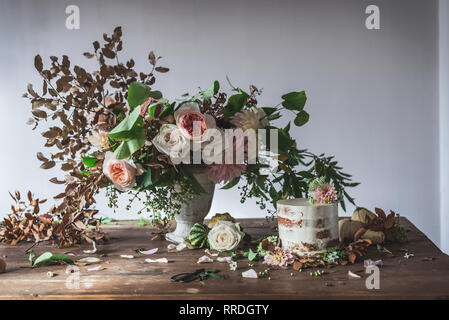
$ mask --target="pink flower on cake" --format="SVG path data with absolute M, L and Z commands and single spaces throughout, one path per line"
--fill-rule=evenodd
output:
M 114 184 L 115 188 L 121 191 L 127 191 L 133 187 L 135 183 L 136 176 L 141 175 L 144 171 L 140 166 L 136 166 L 132 160 L 117 160 L 113 152 L 106 152 L 103 167 L 103 172 L 110 181 Z
M 176 123 L 184 136 L 191 140 L 197 141 L 201 141 L 203 137 L 204 132 L 208 129 L 217 127 L 216 126 L 215 118 L 210 115 L 201 113 L 198 104 L 194 103 L 186 103 L 176 110 L 174 114 L 175 119 Z M 198 125 L 199 132 L 194 132 L 194 124 Z
M 314 190 L 313 194 L 313 198 L 316 204 L 328 204 L 335 203 L 337 200 L 337 195 L 334 187 L 333 184 L 324 184 Z
M 277 266 L 284 269 L 290 264 L 294 262 L 294 257 L 291 252 L 290 250 L 281 248 L 280 247 L 276 247 L 273 252 L 264 256 L 264 260 L 263 263 L 268 265 L 271 266 Z
M 246 166 L 241 164 L 213 164 L 208 167 L 208 173 L 209 179 L 215 183 L 227 182 L 240 175 L 246 170 Z

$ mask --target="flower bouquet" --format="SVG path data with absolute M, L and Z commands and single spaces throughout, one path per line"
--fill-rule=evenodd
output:
M 304 91 L 285 93 L 276 106 L 261 107 L 257 100 L 262 91 L 252 85 L 246 91 L 229 83 L 230 92 L 222 91 L 218 81 L 214 81 L 209 87 L 194 94 L 187 93 L 176 99 L 171 99 L 155 88 L 156 74 L 169 72 L 168 68 L 159 65 L 161 57 L 150 51 L 148 58 L 150 68 L 148 72 L 136 72 L 134 59 L 121 62 L 119 56 L 123 48 L 121 27 L 117 27 L 111 35 L 103 34 L 104 43 L 93 41 L 93 51 L 84 53 L 87 58 L 97 60 L 99 69 L 89 72 L 79 65 L 72 66 L 68 57 L 50 57 L 50 66 L 46 69 L 39 54 L 35 58 L 35 67 L 43 79 L 41 95 L 29 84 L 28 93 L 24 95 L 32 105 L 32 117 L 27 121 L 35 129 L 42 125 L 46 126 L 42 134 L 50 151 L 48 155 L 39 152 L 37 156 L 43 169 L 50 169 L 58 165 L 66 173 L 63 179 L 55 177 L 49 181 L 66 186 L 64 191 L 53 198 L 60 201 L 47 212 L 51 231 L 48 237 L 63 245 L 73 244 L 83 238 L 92 239 L 102 234 L 99 230 L 87 232 L 89 225 L 95 225 L 95 195 L 104 188 L 111 207 L 117 207 L 119 196 L 124 193 L 131 195 L 130 204 L 137 200 L 143 203 L 138 213 L 149 213 L 153 220 L 172 219 L 181 213 L 200 211 L 200 219 L 191 219 L 188 230 L 196 222 L 201 222 L 209 209 L 215 184 L 221 184 L 223 189 L 240 188 L 242 202 L 251 197 L 257 197 L 260 208 L 274 214 L 277 200 L 308 195 L 308 182 L 320 176 L 333 185 L 341 200 L 341 207 L 345 208 L 344 198 L 354 203 L 344 188 L 355 186 L 350 175 L 343 172 L 332 156 L 316 155 L 304 149 L 299 149 L 295 140 L 290 134 L 291 122 L 284 127 L 277 126 L 273 123 L 287 112 L 297 127 L 308 123 L 309 115 L 304 109 L 307 99 Z M 13 213 L 18 221 L 25 219 L 19 210 Z M 198 208 L 191 203 L 198 197 L 203 197 Z M 17 232 L 13 228 L 5 233 Z M 30 238 L 41 236 L 30 234 Z

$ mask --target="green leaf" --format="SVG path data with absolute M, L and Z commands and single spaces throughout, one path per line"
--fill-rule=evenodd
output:
M 262 107 L 263 110 L 267 116 L 271 115 L 272 114 L 276 111 L 277 111 L 277 108 L 273 107 Z
M 51 252 L 46 252 L 42 254 L 34 261 L 33 266 L 33 267 L 38 265 L 40 264 L 44 264 L 48 263 L 53 255 Z
M 163 110 L 159 116 L 159 118 L 163 118 L 174 113 L 174 107 L 176 103 L 174 101 L 171 105 L 165 106 Z
M 134 109 L 130 114 L 111 131 L 108 136 L 114 140 L 122 141 L 126 141 L 134 138 L 133 130 L 137 126 L 143 127 L 143 119 L 140 115 L 140 109 Z
M 151 170 L 148 169 L 143 176 L 143 179 L 140 186 L 142 188 L 146 188 L 151 185 L 152 185 L 152 181 Z
M 96 157 L 90 156 L 83 156 L 82 159 L 83 163 L 87 168 L 91 168 L 95 167 L 95 164 L 99 161 Z
M 72 259 L 71 260 L 68 256 L 61 254 L 53 254 L 50 252 L 45 252 L 36 259 L 33 264 L 33 267 L 45 265 L 49 265 L 64 262 L 68 264 L 72 264 L 74 263 Z
M 145 227 L 147 225 L 147 221 L 143 218 L 140 218 L 138 221 L 137 226 L 140 227 Z
M 29 261 L 31 266 L 33 266 L 33 260 L 35 256 L 35 255 L 32 251 L 29 255 Z
M 233 95 L 229 97 L 227 105 L 225 109 L 225 120 L 227 121 L 236 113 L 242 110 L 242 109 L 246 103 L 249 96 L 248 94 L 240 89 L 238 89 L 238 94 Z
M 149 96 L 150 98 L 151 91 L 150 87 L 142 83 L 138 82 L 135 82 L 131 83 L 128 89 L 128 95 L 127 100 L 130 107 L 133 108 L 140 105 L 145 102 L 145 101 Z
M 248 255 L 248 259 L 249 261 L 253 261 L 257 256 L 258 255 L 257 252 L 254 252 L 250 249 L 249 248 Z
M 159 91 L 152 91 L 149 93 L 149 97 L 153 97 L 151 98 L 156 99 L 158 100 L 162 98 L 163 96 L 161 92 Z
M 204 99 L 209 99 L 213 97 L 216 93 L 218 93 L 220 86 L 218 81 L 216 79 L 213 84 L 205 91 L 204 91 L 202 95 Z
M 224 186 L 220 189 L 222 189 L 226 190 L 231 188 L 238 184 L 240 180 L 240 176 L 238 176 L 236 177 L 229 182 Z
M 299 127 L 302 126 L 307 123 L 309 119 L 309 115 L 306 111 L 302 110 L 297 115 L 294 121 L 295 125 Z
M 304 90 L 300 92 L 291 92 L 286 94 L 281 97 L 284 101 L 283 100 L 282 104 L 286 109 L 300 111 L 304 108 L 307 98 Z

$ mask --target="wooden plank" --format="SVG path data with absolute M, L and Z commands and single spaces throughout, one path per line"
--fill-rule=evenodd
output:
M 94 254 L 85 254 L 82 250 L 91 249 L 87 243 L 79 247 L 61 249 L 41 244 L 34 249 L 36 256 L 48 250 L 54 253 L 74 252 L 76 260 L 83 257 L 104 255 L 102 265 L 107 269 L 96 272 L 87 272 L 87 266 L 79 267 L 79 288 L 73 287 L 72 282 L 66 283 L 75 274 L 65 274 L 66 266 L 51 266 L 36 268 L 29 268 L 28 256 L 24 252 L 30 244 L 21 244 L 13 247 L 5 244 L 0 245 L 0 255 L 5 256 L 8 265 L 6 273 L 0 274 L 0 299 L 343 299 L 347 298 L 378 299 L 390 298 L 403 299 L 449 299 L 449 257 L 441 252 L 428 238 L 407 220 L 402 219 L 404 225 L 409 231 L 409 243 L 389 245 L 388 249 L 394 253 L 395 257 L 388 257 L 376 250 L 375 246 L 370 248 L 368 257 L 374 260 L 380 258 L 385 262 L 380 273 L 380 290 L 368 290 L 365 286 L 365 280 L 368 275 L 364 274 L 363 259 L 350 266 L 340 266 L 329 269 L 327 274 L 320 277 L 309 276 L 309 269 L 301 273 L 290 270 L 270 270 L 271 279 L 242 279 L 241 272 L 249 269 L 247 260 L 239 260 L 237 272 L 230 271 L 227 264 L 216 262 L 201 266 L 195 263 L 199 257 L 205 254 L 203 250 L 185 250 L 179 253 L 167 253 L 168 242 L 161 240 L 150 241 L 151 227 L 138 227 L 135 221 L 127 221 L 105 226 L 111 238 L 109 242 L 98 246 L 98 252 Z M 173 283 L 168 279 L 174 274 L 195 270 L 200 267 L 215 268 L 230 276 L 228 280 L 207 280 L 202 283 L 198 281 L 190 283 Z M 252 220 L 242 220 L 243 228 L 254 238 L 275 234 L 274 225 L 261 226 L 262 218 Z M 133 251 L 140 247 L 151 248 L 159 247 L 159 251 L 154 257 L 167 257 L 169 264 L 149 264 L 143 262 L 146 257 Z M 347 275 L 348 269 L 361 275 L 363 279 L 348 279 Z M 407 249 L 416 256 L 409 259 L 404 259 L 402 249 Z M 127 260 L 120 258 L 121 253 L 135 255 L 135 259 Z M 256 262 L 254 268 L 257 272 L 266 268 L 261 262 Z M 53 271 L 57 276 L 49 279 L 46 275 L 47 271 Z M 426 258 L 435 258 L 430 261 Z

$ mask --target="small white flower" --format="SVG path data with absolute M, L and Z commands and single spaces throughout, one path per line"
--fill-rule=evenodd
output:
M 244 233 L 240 230 L 240 226 L 238 223 L 234 223 L 230 221 L 218 221 L 208 235 L 208 239 L 211 249 L 219 251 L 229 251 L 235 249 L 239 244 L 244 237 Z
M 236 261 L 232 261 L 229 265 L 230 270 L 232 271 L 236 271 L 237 267 L 237 263 Z

